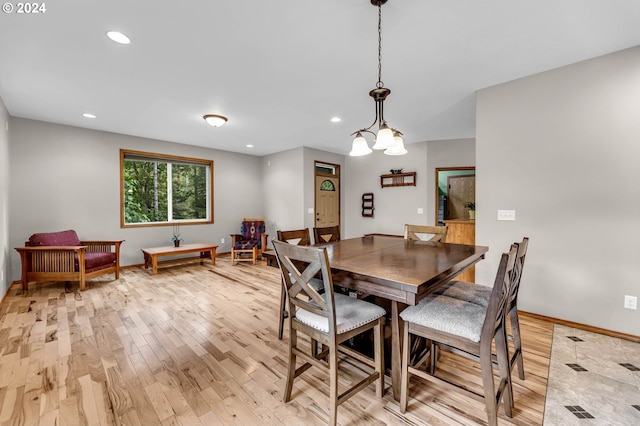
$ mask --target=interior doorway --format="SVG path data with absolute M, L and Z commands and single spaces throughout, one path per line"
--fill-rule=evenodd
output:
M 315 161 L 315 221 L 314 227 L 340 226 L 340 165 Z
M 443 221 L 453 219 L 468 219 L 468 211 L 463 205 L 468 202 L 475 202 L 475 167 L 462 167 L 436 168 L 435 208 L 437 212 L 435 216 L 437 225 L 444 225 Z

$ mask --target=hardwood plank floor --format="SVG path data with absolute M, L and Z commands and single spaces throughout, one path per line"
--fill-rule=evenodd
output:
M 229 258 L 220 257 L 215 265 L 188 265 L 162 269 L 154 276 L 140 268 L 122 270 L 119 281 L 103 277 L 89 281 L 86 292 L 66 291 L 63 283 L 31 284 L 27 295 L 14 286 L 0 307 L 0 425 L 74 425 L 279 424 L 325 424 L 328 418 L 328 379 L 322 371 L 312 368 L 295 381 L 291 403 L 281 403 L 286 374 L 288 330 L 283 341 L 277 339 L 277 321 L 280 292 L 279 270 L 263 265 L 231 265 Z M 402 415 L 388 388 L 384 398 L 377 400 L 373 384 L 338 408 L 339 424 L 400 425 L 463 425 L 486 424 L 484 404 L 455 392 L 414 379 L 411 384 L 408 412 Z M 526 381 L 513 376 L 516 408 L 511 420 L 500 410 L 500 425 L 542 425 L 553 325 L 540 319 L 521 316 Z M 439 365 L 442 372 L 480 391 L 479 365 L 464 358 L 444 352 Z M 354 361 L 341 362 L 341 384 L 361 379 L 363 367 Z

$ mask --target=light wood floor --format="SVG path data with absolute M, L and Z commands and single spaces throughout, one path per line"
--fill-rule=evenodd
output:
M 282 403 L 286 367 L 287 331 L 283 342 L 277 339 L 277 312 L 280 290 L 278 270 L 264 265 L 230 265 L 230 259 L 221 257 L 215 265 L 188 265 L 162 269 L 156 277 L 139 268 L 123 270 L 117 282 L 105 277 L 88 282 L 88 291 L 65 291 L 64 283 L 32 284 L 26 297 L 17 287 L 12 288 L 0 309 L 0 425 L 70 425 L 287 424 L 325 424 L 328 418 L 327 407 L 328 382 L 323 372 L 312 368 L 294 383 L 293 400 L 287 404 Z M 396 425 L 468 425 L 487 423 L 483 403 L 464 397 L 458 393 L 422 383 L 416 378 L 411 385 L 411 398 L 407 413 L 402 416 L 388 389 L 383 399 L 376 399 L 373 384 L 338 408 L 339 424 Z M 537 425 L 542 424 L 553 324 L 529 317 L 521 317 L 526 381 L 520 381 L 514 374 L 515 416 L 509 420 L 500 409 L 501 425 Z M 480 377 L 477 364 L 453 355 L 444 355 L 438 367 L 479 389 Z M 341 365 L 341 377 L 345 382 L 361 378 L 361 365 L 344 361 Z

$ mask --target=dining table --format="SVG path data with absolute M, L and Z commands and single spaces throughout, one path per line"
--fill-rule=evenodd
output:
M 395 236 L 375 235 L 367 235 L 360 237 L 345 239 L 334 242 L 314 245 L 326 248 L 334 284 L 363 294 L 376 296 L 391 301 L 391 381 L 394 400 L 399 400 L 400 394 L 402 333 L 404 324 L 399 315 L 406 306 L 418 304 L 421 299 L 433 292 L 485 257 L 488 247 L 482 246 L 437 242 L 406 240 Z M 274 251 L 267 251 L 263 253 L 269 264 L 277 267 Z

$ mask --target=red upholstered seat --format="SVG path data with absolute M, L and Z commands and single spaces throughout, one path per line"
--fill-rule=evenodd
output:
M 89 272 L 103 268 L 107 265 L 115 265 L 117 259 L 115 252 L 97 252 L 93 253 L 89 252 L 90 253 L 85 253 L 85 268 L 87 272 Z

